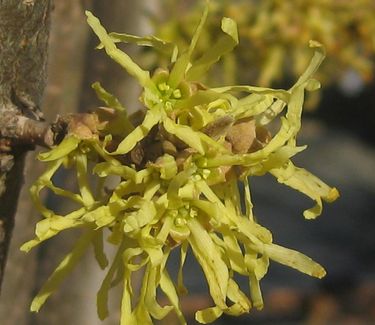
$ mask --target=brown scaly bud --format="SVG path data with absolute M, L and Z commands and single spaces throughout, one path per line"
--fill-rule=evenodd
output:
M 256 133 L 255 120 L 251 118 L 244 119 L 238 120 L 235 124 L 230 127 L 228 131 L 226 136 L 226 140 L 231 143 L 233 153 L 247 153 L 251 147 L 253 143 L 254 139 L 256 139 Z
M 257 126 L 255 130 L 256 136 L 251 146 L 248 151 L 249 152 L 253 152 L 257 151 L 261 149 L 272 139 L 272 135 L 271 134 L 266 128 L 261 126 Z
M 234 118 L 233 117 L 229 115 L 225 115 L 209 123 L 204 127 L 203 127 L 201 131 L 211 137 L 212 139 L 217 140 L 222 136 L 225 136 L 230 128 L 231 128 L 234 122 Z

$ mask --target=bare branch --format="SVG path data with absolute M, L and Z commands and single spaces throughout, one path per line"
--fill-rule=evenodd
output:
M 8 0 L 2 0 L 0 7 L 0 130 L 1 139 L 0 158 L 0 287 L 3 277 L 4 269 L 12 231 L 19 192 L 23 181 L 23 163 L 27 146 L 13 146 L 12 139 L 15 134 L 19 139 L 23 141 L 37 130 L 41 137 L 45 137 L 38 127 L 31 127 L 34 123 L 30 124 L 19 117 L 23 116 L 40 119 L 41 114 L 40 107 L 46 80 L 46 70 L 50 12 L 51 5 L 50 0 L 30 1 Z M 35 141 L 39 141 L 35 136 Z
M 0 120 L 0 137 L 2 141 L 3 149 L 2 151 L 8 151 L 3 146 L 12 147 L 15 145 L 28 145 L 32 146 L 37 145 L 48 147 L 52 146 L 54 143 L 54 135 L 49 124 L 48 123 L 31 119 L 22 115 L 16 115 L 12 112 L 8 112 L 3 114 L 2 118 Z

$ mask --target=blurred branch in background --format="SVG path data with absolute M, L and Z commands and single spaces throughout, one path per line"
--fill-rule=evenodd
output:
M 86 58 L 84 62 L 84 71 L 82 83 L 82 89 L 87 89 L 81 93 L 79 105 L 81 111 L 85 112 L 98 106 L 99 102 L 95 95 L 93 90 L 90 89 L 90 85 L 97 81 L 101 83 L 105 89 L 110 90 L 127 108 L 131 112 L 137 111 L 138 97 L 140 90 L 124 70 L 118 67 L 118 64 L 108 59 L 104 51 L 94 50 L 98 44 L 98 40 L 94 33 L 90 33 L 90 36 L 86 46 Z M 111 1 L 110 7 L 106 1 L 94 0 L 91 9 L 99 17 L 108 30 L 138 34 L 141 34 L 141 12 L 144 5 L 144 1 L 129 1 L 117 0 Z M 137 48 L 126 49 L 128 53 L 133 56 Z M 152 1 L 147 1 L 148 8 L 152 5 Z
M 55 6 L 52 17 L 51 41 L 50 42 L 49 77 L 46 96 L 44 102 L 45 107 L 53 107 L 53 111 L 47 117 L 47 121 L 55 121 L 57 116 L 77 112 L 81 93 L 86 90 L 80 87 L 83 76 L 83 65 L 86 58 L 85 50 L 88 37 L 88 29 L 85 23 L 84 10 L 79 1 L 69 0 L 67 1 L 55 1 Z M 29 317 L 28 321 L 34 324 L 71 324 L 73 319 L 78 320 L 85 316 L 85 297 L 87 289 L 87 283 L 81 279 L 80 281 L 73 277 L 71 286 L 65 286 L 63 290 L 53 298 L 53 302 L 46 306 L 43 315 L 34 314 L 29 312 L 31 297 L 25 309 Z M 50 272 L 61 259 L 61 254 L 68 250 L 78 234 L 72 233 L 64 238 L 60 237 L 44 246 L 38 251 L 37 260 L 37 272 L 34 281 L 34 291 L 38 288 L 48 276 Z M 50 206 L 55 206 L 58 210 L 63 211 L 70 208 L 69 204 L 63 203 L 50 194 L 44 198 Z M 61 173 L 55 181 L 72 189 L 73 183 L 71 175 Z M 40 218 L 39 213 L 33 212 L 34 220 Z M 84 259 L 83 263 L 86 267 L 88 260 Z

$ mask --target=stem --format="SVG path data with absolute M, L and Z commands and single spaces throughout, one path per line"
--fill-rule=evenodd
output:
M 0 120 L 0 138 L 4 147 L 0 147 L 0 151 L 7 151 L 5 146 L 11 147 L 14 145 L 29 145 L 31 146 L 38 145 L 46 147 L 51 147 L 54 143 L 55 136 L 51 125 L 45 122 L 35 120 L 21 115 L 17 115 L 13 112 L 5 112 Z

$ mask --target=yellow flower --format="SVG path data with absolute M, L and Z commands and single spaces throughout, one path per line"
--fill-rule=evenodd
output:
M 292 88 L 284 90 L 247 86 L 230 86 L 218 88 L 208 88 L 198 82 L 211 66 L 238 43 L 236 22 L 226 17 L 222 21 L 222 34 L 209 52 L 194 60 L 192 56 L 207 17 L 208 8 L 206 8 L 188 49 L 176 56 L 176 47 L 154 37 L 137 37 L 125 34 L 108 34 L 97 18 L 87 11 L 88 22 L 100 40 L 100 48 L 138 80 L 143 89 L 141 100 L 146 111 L 140 122 L 133 125 L 132 119 L 118 100 L 97 83 L 93 87 L 106 106 L 95 113 L 97 124 L 91 137 L 76 131 L 74 122 L 63 141 L 53 149 L 39 155 L 39 159 L 48 163 L 47 169 L 31 188 L 31 194 L 37 208 L 44 217 L 36 226 L 36 238 L 24 244 L 21 249 L 26 251 L 66 229 L 79 227 L 84 231 L 71 252 L 63 259 L 32 302 L 31 310 L 38 311 L 92 244 L 98 263 L 104 270 L 109 263 L 103 251 L 103 229 L 109 230 L 108 243 L 118 247 L 97 296 L 98 315 L 103 320 L 108 314 L 107 301 L 109 288 L 114 284 L 122 283 L 121 324 L 152 324 L 152 319 L 162 319 L 171 311 L 175 312 L 182 324 L 187 324 L 180 307 L 179 295 L 187 291 L 183 283 L 183 267 L 188 249 L 192 252 L 203 270 L 214 306 L 196 312 L 196 319 L 202 323 L 212 322 L 223 314 L 238 315 L 249 312 L 252 307 L 260 309 L 264 306 L 259 282 L 267 272 L 270 261 L 281 263 L 318 278 L 325 276 L 324 268 L 303 254 L 273 243 L 271 231 L 258 224 L 253 215 L 248 178 L 270 173 L 280 182 L 302 192 L 316 201 L 316 206 L 304 212 L 305 218 L 315 218 L 322 212 L 322 200 L 330 202 L 337 198 L 339 193 L 305 170 L 294 166 L 290 159 L 306 147 L 296 147 L 296 137 L 300 127 L 304 93 L 319 88 L 319 83 L 311 78 L 324 58 L 324 53 L 320 44 L 312 41 L 311 46 L 315 52 L 310 64 Z M 116 46 L 119 41 L 131 42 L 163 49 L 171 53 L 173 65 L 170 71 L 159 70 L 152 77 Z M 80 207 L 62 217 L 44 206 L 39 195 L 44 187 L 64 198 L 75 201 Z M 59 168 L 76 169 L 78 193 L 74 193 L 53 185 L 52 177 Z M 177 284 L 171 280 L 166 264 L 172 249 L 180 250 L 180 261 Z M 236 145 L 240 138 L 234 131 L 244 120 L 249 128 L 253 128 L 251 141 L 244 146 Z M 144 271 L 140 294 L 136 298 L 132 288 L 132 272 Z M 236 272 L 249 278 L 250 292 L 246 295 L 233 278 Z M 272 136 L 264 133 L 268 124 L 276 118 L 281 118 L 281 128 Z M 104 188 L 105 179 L 115 175 L 121 180 L 110 190 Z M 157 300 L 157 288 L 169 299 L 169 305 L 161 306 Z M 239 185 L 242 181 L 245 195 L 240 194 Z M 88 174 L 94 174 L 94 179 L 89 182 Z M 93 182 L 99 190 L 93 191 Z

